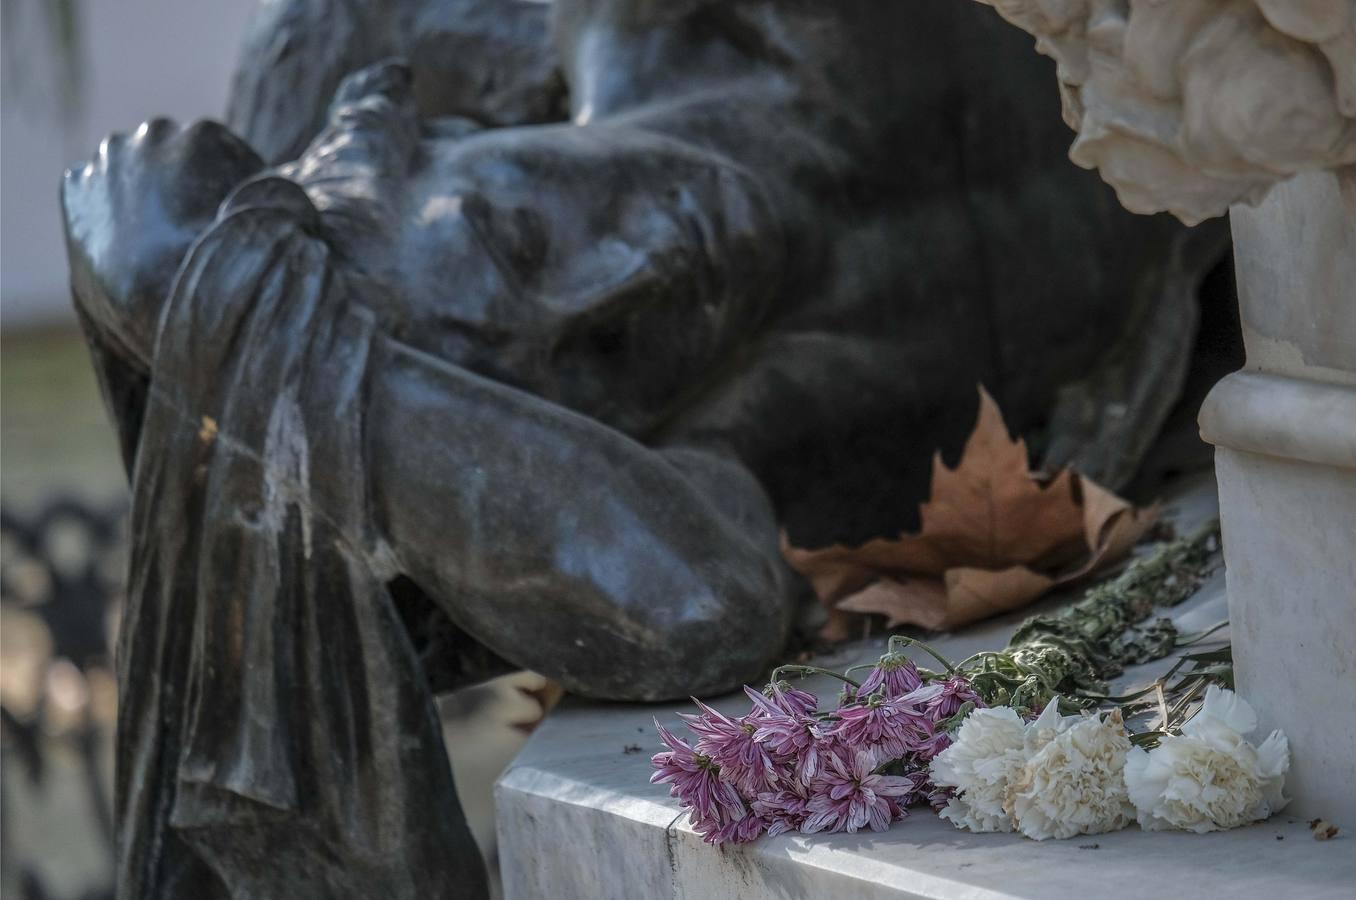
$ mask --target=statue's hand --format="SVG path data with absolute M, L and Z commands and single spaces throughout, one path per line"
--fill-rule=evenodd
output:
M 261 159 L 242 141 L 216 122 L 201 121 L 185 129 L 164 118 L 146 122 L 132 134 L 115 133 L 104 140 L 90 163 L 66 171 L 62 192 L 73 293 L 86 318 L 106 342 L 133 364 L 148 369 L 158 316 L 182 258 L 196 237 L 210 224 L 222 199 L 242 180 L 262 168 Z

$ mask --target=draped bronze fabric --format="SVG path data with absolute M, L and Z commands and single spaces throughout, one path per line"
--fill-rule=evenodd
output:
M 119 897 L 475 897 L 485 893 L 485 873 L 461 814 L 448 765 L 434 765 L 443 741 L 419 663 L 373 560 L 380 558 L 366 508 L 363 405 L 373 318 L 348 302 L 347 277 L 323 241 L 311 234 L 310 205 L 294 185 L 270 178 L 240 191 L 183 265 L 162 322 L 135 461 L 131 581 L 119 655 L 122 692 L 118 739 Z

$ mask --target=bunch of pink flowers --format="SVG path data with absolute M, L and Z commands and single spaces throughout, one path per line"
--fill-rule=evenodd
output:
M 667 749 L 653 756 L 653 783 L 667 784 L 705 841 L 716 844 L 751 841 L 764 834 L 882 830 L 906 816 L 909 805 L 925 800 L 938 807 L 948 799 L 929 782 L 929 762 L 950 743 L 949 727 L 962 710 L 984 705 L 967 679 L 956 674 L 937 676 L 919 671 L 909 659 L 891 649 L 859 684 L 844 676 L 807 666 L 785 666 L 773 673 L 773 681 L 761 692 L 745 687 L 753 707 L 744 716 L 730 717 L 694 699 L 700 713 L 681 715 L 696 741 L 684 741 L 655 720 L 659 736 Z M 831 674 L 847 682 L 836 709 L 821 712 L 818 697 L 778 679 L 782 672 Z

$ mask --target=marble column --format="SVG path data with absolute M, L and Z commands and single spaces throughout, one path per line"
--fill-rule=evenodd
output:
M 1356 169 L 1307 173 L 1275 187 L 1258 207 L 1235 206 L 1231 212 L 1240 307 L 1248 358 L 1245 368 L 1217 384 L 1199 415 L 1203 438 L 1215 445 L 1231 623 L 1238 688 L 1257 709 L 1263 729 L 1282 728 L 1290 739 L 1292 766 L 1288 784 L 1293 813 L 1356 824 Z

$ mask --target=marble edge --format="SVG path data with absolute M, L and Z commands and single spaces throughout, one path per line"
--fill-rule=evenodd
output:
M 1283 857 L 1288 864 L 1273 867 L 1274 874 L 1296 878 L 1292 886 L 1315 897 L 1341 897 L 1341 885 L 1356 877 L 1356 859 L 1339 849 L 1311 840 L 1305 824 L 1284 815 L 1235 832 L 1196 835 L 1141 831 L 1134 827 L 1106 835 L 1037 844 L 1014 840 L 1012 835 L 975 835 L 941 828 L 935 822 L 905 823 L 879 836 L 870 833 L 859 840 L 881 842 L 881 847 L 843 846 L 854 837 L 786 835 L 720 851 L 706 846 L 677 806 L 530 766 L 516 766 L 505 773 L 496 786 L 496 795 L 516 793 L 549 803 L 564 803 L 602 818 L 619 819 L 643 829 L 660 829 L 673 851 L 700 865 L 733 865 L 737 855 L 767 872 L 810 869 L 828 876 L 922 900 L 951 900 L 961 896 L 975 900 L 1006 900 L 1036 896 L 1030 872 L 1013 878 L 1006 889 L 991 867 L 1010 865 L 1014 851 L 1038 870 L 1079 866 L 1069 854 L 1080 843 L 1101 843 L 1101 856 L 1086 860 L 1105 872 L 1123 875 L 1141 859 L 1161 857 L 1171 841 L 1174 856 L 1203 860 L 1212 870 L 1179 886 L 1189 891 L 1207 889 L 1210 883 L 1240 897 L 1257 896 L 1229 876 L 1214 872 L 1208 861 L 1225 866 L 1241 853 L 1267 853 L 1277 833 L 1288 838 Z M 993 841 L 993 859 L 979 870 L 941 871 L 949 859 L 976 848 L 936 847 L 938 840 Z M 1046 887 L 1066 889 L 1065 878 L 1057 875 Z M 1134 896 L 1136 891 L 1109 890 L 1107 897 Z M 924 853 L 929 864 L 906 854 Z M 696 855 L 710 853 L 709 863 Z
M 667 803 L 593 784 L 582 779 L 565 775 L 530 765 L 514 765 L 505 770 L 495 784 L 496 804 L 500 797 L 515 793 L 587 809 L 603 814 L 623 818 L 640 825 L 670 830 L 684 814 Z

